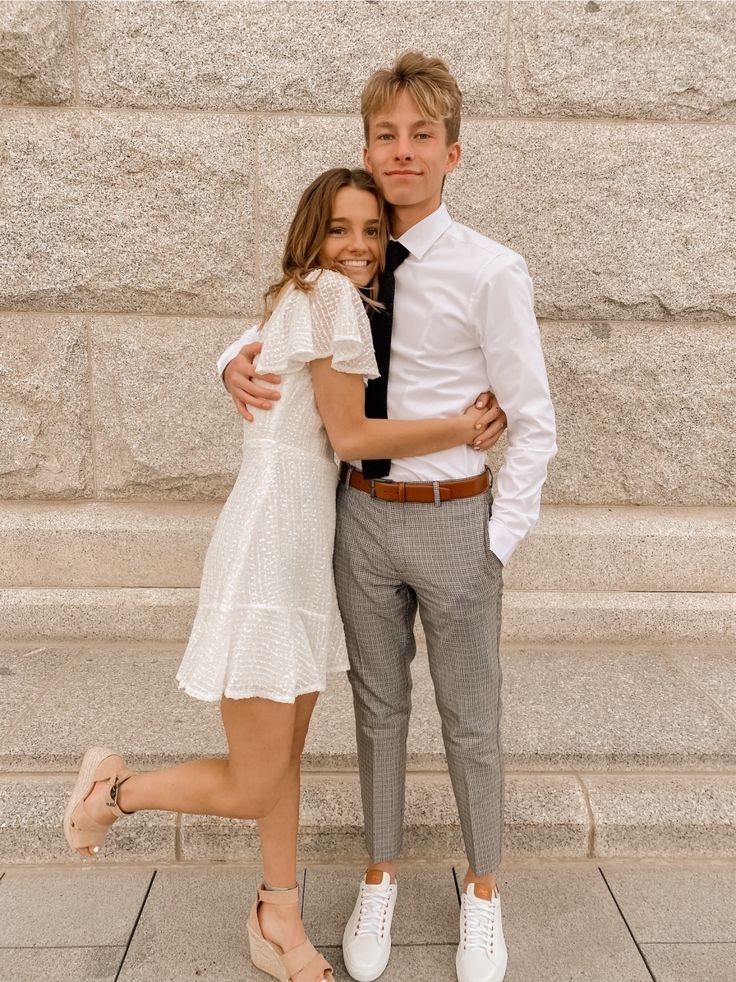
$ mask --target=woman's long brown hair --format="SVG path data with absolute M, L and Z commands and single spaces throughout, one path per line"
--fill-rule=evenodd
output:
M 327 236 L 332 219 L 333 206 L 336 195 L 343 187 L 351 187 L 367 191 L 374 195 L 379 205 L 379 261 L 382 269 L 388 238 L 388 220 L 385 202 L 372 177 L 367 171 L 360 169 L 334 168 L 320 174 L 302 194 L 290 227 L 282 260 L 282 277 L 270 285 L 264 294 L 264 312 L 261 325 L 268 319 L 282 290 L 290 283 L 303 292 L 309 292 L 314 284 L 306 279 L 307 274 L 320 266 L 318 257 L 320 249 Z M 375 299 L 375 283 L 371 295 Z

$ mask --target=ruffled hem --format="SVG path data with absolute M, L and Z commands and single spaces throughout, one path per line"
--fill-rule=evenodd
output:
M 373 372 L 361 365 L 356 364 L 364 355 L 364 344 L 349 337 L 335 337 L 330 346 L 304 345 L 293 349 L 286 355 L 258 360 L 258 371 L 262 374 L 286 374 L 314 360 L 332 356 L 331 366 L 334 370 L 350 374 L 361 374 L 367 381 L 379 377 L 377 372 Z
M 260 697 L 291 704 L 299 694 L 325 690 L 327 674 L 346 671 L 349 667 L 343 629 L 336 607 L 334 613 L 320 613 L 294 608 L 241 605 L 234 609 L 209 606 L 199 608 L 188 644 L 176 676 L 180 688 L 193 697 L 206 701 L 217 701 L 224 695 L 230 698 Z
M 217 702 L 223 697 L 234 699 L 259 698 L 286 704 L 293 704 L 299 696 L 317 692 L 321 693 L 327 690 L 326 680 L 319 688 L 308 688 L 302 691 L 295 692 L 293 697 L 288 697 L 265 690 L 256 689 L 252 690 L 228 690 L 221 694 L 214 695 L 196 690 L 189 686 L 177 676 L 178 688 L 190 697 L 207 702 Z M 348 671 L 350 665 L 346 664 L 344 668 L 329 669 L 328 674 L 340 674 Z

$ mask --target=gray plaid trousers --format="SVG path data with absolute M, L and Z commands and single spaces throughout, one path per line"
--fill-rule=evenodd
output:
M 413 631 L 417 608 L 423 625 L 448 764 L 468 860 L 478 875 L 496 869 L 500 862 L 503 809 L 503 765 L 500 739 L 501 681 L 499 654 L 503 566 L 487 546 L 491 491 L 474 497 L 433 504 L 384 502 L 342 484 L 338 487 L 336 540 L 334 558 L 337 593 L 348 645 L 367 849 L 374 863 L 397 858 L 401 851 L 405 790 L 406 750 L 412 684 L 410 668 L 416 649 Z

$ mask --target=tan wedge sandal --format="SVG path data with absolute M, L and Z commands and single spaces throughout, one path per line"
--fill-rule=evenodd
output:
M 134 813 L 123 811 L 119 806 L 117 800 L 120 787 L 133 775 L 121 757 L 110 750 L 100 747 L 94 747 L 87 751 L 82 760 L 77 780 L 65 810 L 63 824 L 65 837 L 70 847 L 76 851 L 87 848 L 100 847 L 113 823 L 102 824 L 94 820 L 88 812 L 85 804 L 96 783 L 103 782 L 110 784 L 106 804 L 116 818 Z
M 294 975 L 308 968 L 314 972 L 315 980 L 321 972 L 327 982 L 333 982 L 334 978 L 333 969 L 322 955 L 318 953 L 309 940 L 286 952 L 277 945 L 264 938 L 257 915 L 259 903 L 268 903 L 278 905 L 299 905 L 299 891 L 297 886 L 291 890 L 278 891 L 268 890 L 262 887 L 258 891 L 258 898 L 251 910 L 248 922 L 248 930 L 251 959 L 255 967 L 265 972 L 280 982 L 291 982 Z

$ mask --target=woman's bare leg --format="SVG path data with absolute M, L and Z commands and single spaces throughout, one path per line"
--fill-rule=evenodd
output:
M 291 763 L 297 705 L 261 699 L 232 699 L 222 698 L 221 709 L 229 750 L 228 759 L 201 759 L 158 771 L 137 773 L 120 786 L 117 803 L 127 812 L 149 809 L 240 818 L 258 818 L 272 811 L 281 794 L 281 787 Z M 87 800 L 89 809 L 98 821 L 107 824 L 114 820 L 104 803 L 108 788 L 102 784 L 95 786 Z
M 311 718 L 319 693 L 311 693 L 296 698 L 295 716 L 289 762 L 280 789 L 280 796 L 274 808 L 268 815 L 258 819 L 265 883 L 272 888 L 292 888 L 296 882 L 297 841 L 299 818 L 301 759 Z M 287 952 L 307 940 L 298 907 L 284 907 L 262 904 L 257 913 L 264 936 Z M 293 975 L 293 982 L 322 982 L 324 976 L 320 974 L 317 980 L 307 969 Z
M 265 882 L 268 887 L 288 889 L 296 884 L 297 835 L 298 831 L 301 759 L 310 719 L 319 693 L 311 693 L 297 698 L 297 707 L 290 763 L 282 785 L 282 794 L 273 810 L 266 816 L 258 820 Z M 285 950 L 289 950 L 304 942 L 306 936 L 298 908 L 263 904 L 259 909 L 258 916 L 264 936 Z M 303 972 L 295 975 L 295 982 L 302 982 Z M 304 974 L 304 982 L 314 981 Z
M 315 692 L 297 697 L 295 719 L 289 764 L 281 788 L 281 795 L 274 809 L 267 815 L 258 819 L 265 881 L 268 886 L 290 888 L 296 883 L 296 861 L 300 790 L 301 758 L 311 718 L 319 693 Z

